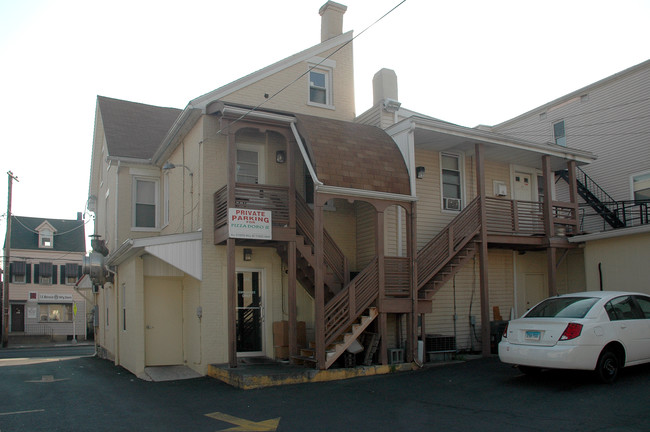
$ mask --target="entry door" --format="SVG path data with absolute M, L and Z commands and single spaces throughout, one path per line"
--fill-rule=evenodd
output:
M 24 332 L 25 328 L 24 315 L 24 304 L 11 304 L 11 332 Z
M 515 200 L 528 201 L 532 201 L 532 175 L 529 173 L 515 171 L 515 189 L 514 193 L 515 197 Z
M 543 300 L 548 297 L 544 282 L 545 282 L 544 274 L 537 274 L 529 273 L 524 275 L 525 291 L 525 310 L 528 310 Z
M 260 271 L 241 271 L 237 273 L 237 299 L 236 314 L 237 320 L 236 324 L 237 338 L 237 354 L 241 356 L 246 356 L 263 355 L 264 348 L 263 341 L 263 317 L 262 286 L 262 275 Z
M 183 303 L 181 282 L 170 278 L 152 277 L 145 277 L 145 287 L 144 291 L 145 299 L 145 365 L 150 366 L 179 365 L 183 363 L 182 330 L 182 307 Z

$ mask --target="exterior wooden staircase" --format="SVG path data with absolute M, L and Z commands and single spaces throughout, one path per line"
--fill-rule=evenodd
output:
M 471 201 L 445 228 L 419 251 L 417 257 L 417 286 L 419 299 L 425 299 L 430 300 L 440 288 L 449 280 L 470 260 L 474 257 L 478 249 L 478 235 L 480 231 L 480 196 Z
M 360 337 L 367 328 L 375 319 L 378 315 L 377 307 L 369 307 L 364 314 L 360 316 L 350 325 L 346 329 L 340 336 L 326 347 L 326 360 L 325 369 L 327 369 L 350 347 L 352 343 Z M 313 344 L 308 348 L 301 349 L 300 355 L 294 358 L 295 361 L 303 364 L 311 364 L 316 365 L 316 353 Z

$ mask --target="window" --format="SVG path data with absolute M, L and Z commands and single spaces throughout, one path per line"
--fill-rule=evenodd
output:
M 562 121 L 554 123 L 553 127 L 554 133 L 555 144 L 566 147 L 565 125 L 564 122 L 565 121 Z
M 39 247 L 42 248 L 53 248 L 53 234 L 51 230 L 48 229 L 44 229 L 39 232 Z
M 650 297 L 640 296 L 635 296 L 635 298 L 642 312 L 645 319 L 650 319 Z
M 546 300 L 536 306 L 527 313 L 524 318 L 584 318 L 592 307 L 600 299 L 592 297 L 554 297 Z
M 605 305 L 606 310 L 611 321 L 637 319 L 642 318 L 641 313 L 631 296 L 622 296 L 612 300 Z
M 139 228 L 157 228 L 157 196 L 158 182 L 154 180 L 148 180 L 135 178 L 134 183 L 134 227 Z
M 309 103 L 315 105 L 328 106 L 332 106 L 332 72 L 330 69 L 319 66 L 318 68 L 314 68 L 309 73 Z
M 250 149 L 240 148 L 237 149 L 237 163 L 236 182 L 240 183 L 257 184 L 264 181 L 260 177 L 260 151 L 253 149 L 252 145 Z
M 35 282 L 37 279 L 38 283 L 48 285 L 53 283 L 53 277 L 54 271 L 52 263 L 48 262 L 40 262 L 37 269 L 38 271 L 38 279 L 36 276 L 36 268 L 35 271 Z
M 632 187 L 633 197 L 635 201 L 650 200 L 650 172 L 636 175 L 632 175 Z
M 460 211 L 462 206 L 461 203 L 462 198 L 461 191 L 461 173 L 460 169 L 461 165 L 459 155 L 442 154 L 441 157 L 442 194 L 443 202 L 443 209 L 448 210 Z
M 163 226 L 169 225 L 170 211 L 170 200 L 169 193 L 170 195 L 169 186 L 169 171 L 164 176 L 164 182 L 163 189 L 164 187 L 163 198 L 163 210 L 164 214 L 163 219 Z
M 25 261 L 17 261 L 10 263 L 11 282 L 16 283 L 26 283 L 26 270 L 27 266 Z
M 62 273 L 61 278 L 61 282 L 69 285 L 73 285 L 77 282 L 79 275 L 79 265 L 75 263 L 68 263 L 64 265 L 66 266 L 61 266 L 61 271 Z
M 39 304 L 40 312 L 40 322 L 72 322 L 72 304 Z

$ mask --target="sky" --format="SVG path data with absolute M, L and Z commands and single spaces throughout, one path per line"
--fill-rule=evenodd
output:
M 9 170 L 19 179 L 13 183 L 12 215 L 72 219 L 86 207 L 97 95 L 167 107 L 184 108 L 190 100 L 320 42 L 320 8 L 326 0 L 173 0 L 0 0 L 0 242 L 5 238 Z M 650 58 L 649 34 L 650 0 L 636 1 L 562 0 L 531 1 L 407 0 L 339 0 L 349 8 L 344 16 L 343 31 L 354 30 L 355 98 L 357 115 L 372 106 L 372 76 L 383 67 L 395 70 L 402 107 L 464 126 L 494 125 Z M 86 235 L 92 234 L 92 214 L 86 214 Z

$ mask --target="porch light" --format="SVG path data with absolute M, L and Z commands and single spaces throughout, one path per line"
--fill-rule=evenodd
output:
M 424 176 L 425 171 L 425 167 L 421 166 L 417 166 L 419 167 L 416 167 L 416 178 L 418 179 L 422 179 Z
M 248 248 L 245 248 L 243 251 L 243 260 L 246 261 L 251 261 L 252 259 L 252 249 Z
M 280 164 L 285 163 L 286 159 L 286 152 L 283 150 L 280 150 L 276 151 L 276 162 Z

